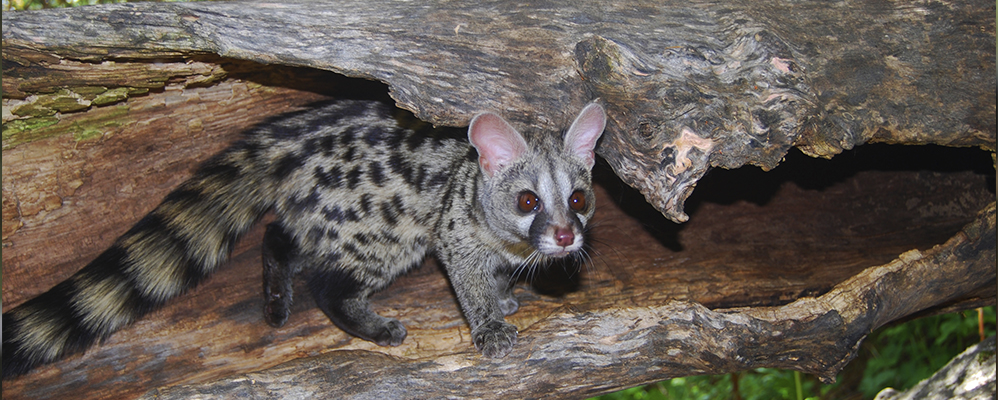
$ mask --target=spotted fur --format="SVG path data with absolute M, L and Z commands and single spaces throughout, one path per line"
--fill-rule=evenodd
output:
M 498 115 L 486 112 L 473 118 L 466 138 L 447 130 L 412 130 L 401 127 L 389 108 L 373 101 L 333 101 L 265 123 L 247 132 L 245 138 L 209 160 L 193 176 L 165 198 L 162 203 L 86 267 L 51 290 L 3 314 L 3 377 L 10 377 L 84 349 L 201 282 L 226 261 L 236 239 L 270 209 L 277 217 L 267 228 L 263 245 L 265 320 L 278 327 L 286 322 L 293 299 L 291 280 L 300 273 L 306 274 L 310 289 L 321 309 L 344 331 L 382 345 L 400 345 L 407 333 L 400 322 L 370 312 L 367 298 L 421 262 L 428 254 L 435 254 L 445 267 L 471 328 L 474 343 L 486 356 L 501 357 L 508 353 L 516 341 L 517 328 L 503 320 L 519 306 L 510 292 L 509 277 L 546 261 L 578 253 L 582 249 L 584 227 L 592 215 L 594 202 L 590 181 L 594 146 L 605 125 L 604 109 L 594 103 L 585 108 L 564 136 L 540 133 L 524 137 Z M 527 210 L 517 201 L 534 199 Z

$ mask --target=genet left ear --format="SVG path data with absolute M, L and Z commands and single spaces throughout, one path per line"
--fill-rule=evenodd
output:
M 489 177 L 514 162 L 526 152 L 527 144 L 521 135 L 507 122 L 501 117 L 493 113 L 487 112 L 476 115 L 470 123 L 468 132 L 469 140 L 479 153 L 479 163 L 481 168 Z
M 588 168 L 592 168 L 595 162 L 594 148 L 606 125 L 605 109 L 597 103 L 589 103 L 579 114 L 569 129 L 565 137 L 565 149 L 580 159 L 585 163 Z

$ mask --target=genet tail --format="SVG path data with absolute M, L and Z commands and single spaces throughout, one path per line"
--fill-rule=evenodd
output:
M 39 365 L 82 351 L 145 314 L 200 283 L 227 259 L 237 238 L 246 232 L 273 204 L 273 183 L 263 158 L 269 157 L 261 142 L 250 139 L 239 142 L 206 162 L 191 178 L 166 197 L 160 205 L 122 236 L 108 249 L 77 273 L 45 293 L 3 314 L 2 378 L 20 375 Z

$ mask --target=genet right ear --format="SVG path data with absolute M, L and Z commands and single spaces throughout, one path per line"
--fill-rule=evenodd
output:
M 565 137 L 565 147 L 569 152 L 585 162 L 588 168 L 592 168 L 595 163 L 594 149 L 597 142 L 604 130 L 606 123 L 606 119 L 605 112 L 602 106 L 594 102 L 586 106 L 579 114 L 569 129 Z

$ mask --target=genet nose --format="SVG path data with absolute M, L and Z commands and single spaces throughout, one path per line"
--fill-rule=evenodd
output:
M 558 228 L 555 232 L 555 241 L 557 245 L 562 247 L 566 247 L 574 243 L 575 236 L 570 228 L 561 227 L 563 228 Z

